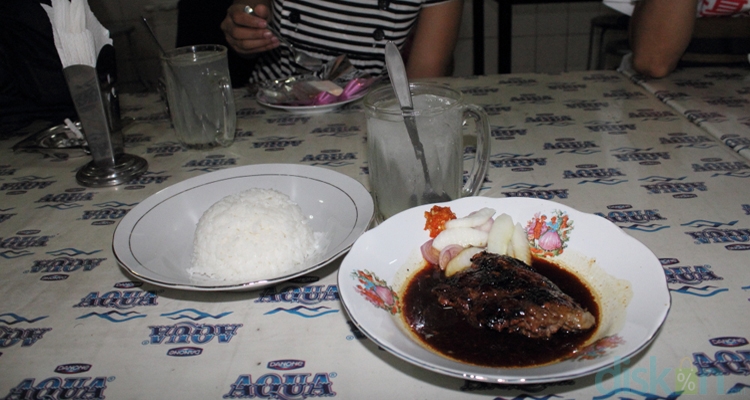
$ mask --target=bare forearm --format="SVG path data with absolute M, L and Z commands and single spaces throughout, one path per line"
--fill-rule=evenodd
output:
M 463 5 L 463 1 L 455 0 L 450 2 L 423 8 L 420 15 L 411 52 L 407 62 L 407 75 L 412 79 L 436 77 L 449 75 L 454 50 L 458 35 Z
M 664 77 L 674 69 L 689 43 L 692 36 L 696 15 L 697 0 L 642 0 L 637 2 L 631 19 L 629 33 L 630 45 L 633 52 L 633 68 L 640 73 L 655 77 Z

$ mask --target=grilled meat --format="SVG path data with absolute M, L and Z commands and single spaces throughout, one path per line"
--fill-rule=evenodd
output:
M 573 332 L 587 330 L 595 324 L 595 317 L 583 308 L 548 279 L 541 275 L 519 260 L 508 256 L 482 252 L 471 258 L 472 266 L 448 278 L 445 283 L 435 286 L 432 290 L 442 306 L 453 308 L 466 319 L 468 323 L 476 327 L 485 327 L 499 331 L 516 332 L 531 338 L 542 338 L 549 337 L 561 329 Z

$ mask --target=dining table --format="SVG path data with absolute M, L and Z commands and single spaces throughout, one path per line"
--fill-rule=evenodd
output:
M 60 150 L 12 150 L 21 137 L 0 140 L 0 399 L 299 399 L 308 398 L 375 399 L 663 399 L 750 396 L 750 163 L 725 136 L 747 137 L 750 116 L 748 100 L 750 68 L 686 70 L 646 86 L 621 71 L 579 71 L 554 74 L 524 73 L 430 79 L 460 91 L 466 102 L 481 106 L 489 117 L 491 149 L 488 171 L 478 195 L 493 198 L 532 198 L 552 201 L 604 219 L 646 246 L 658 260 L 671 300 L 668 315 L 653 337 L 641 344 L 640 351 L 603 369 L 578 376 L 529 384 L 485 381 L 448 376 L 397 357 L 368 338 L 352 320 L 341 302 L 337 272 L 347 253 L 308 275 L 252 291 L 204 291 L 167 288 L 139 280 L 120 266 L 113 250 L 113 235 L 120 221 L 142 201 L 177 183 L 213 172 L 260 164 L 296 164 L 332 170 L 354 179 L 368 189 L 367 125 L 362 99 L 319 113 L 263 106 L 245 87 L 234 90 L 237 116 L 236 138 L 232 146 L 188 151 L 176 138 L 164 101 L 158 93 L 120 94 L 125 151 L 148 161 L 148 171 L 125 184 L 97 189 L 78 185 L 75 172 L 91 159 L 85 153 Z M 716 106 L 728 107 L 739 116 L 728 129 L 714 119 L 696 117 Z M 691 103 L 680 109 L 673 94 L 665 102 L 663 93 L 682 93 L 691 88 L 700 92 L 701 103 Z M 735 90 L 731 95 L 710 92 L 719 86 Z M 167 243 L 171 237 L 155 237 L 156 243 Z
M 621 64 L 619 70 L 637 84 L 644 88 L 660 100 L 668 104 L 681 114 L 748 159 L 750 159 L 750 115 L 747 107 L 750 102 L 750 76 L 742 69 L 730 67 L 696 68 L 682 68 L 675 71 L 666 79 L 654 79 L 637 73 L 632 67 L 629 56 L 626 56 Z

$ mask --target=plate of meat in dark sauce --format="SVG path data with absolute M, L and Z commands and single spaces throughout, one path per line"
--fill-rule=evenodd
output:
M 581 212 L 565 205 L 540 199 L 471 197 L 440 204 L 415 207 L 393 216 L 358 239 L 343 261 L 338 274 L 339 293 L 349 316 L 363 334 L 389 352 L 406 361 L 441 374 L 490 383 L 540 383 L 564 380 L 591 374 L 613 365 L 616 360 L 632 357 L 653 340 L 667 316 L 671 301 L 661 265 L 655 255 L 644 245 L 602 217 Z

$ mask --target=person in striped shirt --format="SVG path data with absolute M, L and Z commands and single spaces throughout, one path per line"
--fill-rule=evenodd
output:
M 250 79 L 251 84 L 298 74 L 290 53 L 266 27 L 271 24 L 297 49 L 320 59 L 329 60 L 345 53 L 353 66 L 363 72 L 378 76 L 385 68 L 384 49 L 386 41 L 392 41 L 398 45 L 404 55 L 408 77 L 412 79 L 446 76 L 451 73 L 453 52 L 457 39 L 463 5 L 463 0 L 234 0 L 221 24 L 228 43 L 234 50 L 243 55 L 256 58 L 256 65 Z M 244 8 L 248 5 L 253 8 L 255 16 L 246 13 Z

